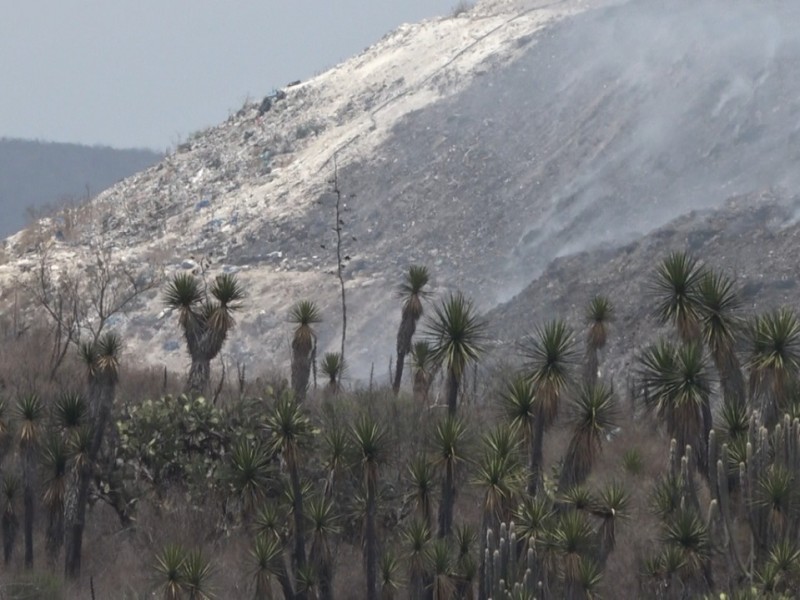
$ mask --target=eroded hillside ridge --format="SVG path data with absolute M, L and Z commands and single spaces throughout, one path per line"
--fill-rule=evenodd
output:
M 330 191 L 335 161 L 345 206 L 343 214 L 350 339 L 358 339 L 363 355 L 350 356 L 351 375 L 365 374 L 376 357 L 392 355 L 395 324 L 386 317 L 399 311 L 393 288 L 409 263 L 427 263 L 434 275 L 434 291 L 461 288 L 485 309 L 513 296 L 558 257 L 605 245 L 614 247 L 631 242 L 691 210 L 718 207 L 729 197 L 773 186 L 794 190 L 800 107 L 800 42 L 795 35 L 800 8 L 790 3 L 656 2 L 642 0 L 620 5 L 612 2 L 489 2 L 468 14 L 402 27 L 355 58 L 307 82 L 282 90 L 266 104 L 250 102 L 219 126 L 195 135 L 161 164 L 125 182 L 97 200 L 85 228 L 57 249 L 62 259 L 74 262 L 87 239 L 106 239 L 130 259 L 158 261 L 172 270 L 196 267 L 198 256 L 210 257 L 212 271 L 239 271 L 251 294 L 228 349 L 238 359 L 260 362 L 266 356 L 286 356 L 286 311 L 292 300 L 309 297 L 320 303 L 326 321 L 320 332 L 322 344 L 335 349 L 338 337 L 338 291 L 332 247 L 333 207 Z M 147 339 L 151 360 L 184 361 L 174 320 L 155 295 L 119 326 L 135 345 Z M 8 254 L 21 256 L 27 249 L 19 235 L 9 241 Z M 2 268 L 8 277 L 32 259 L 25 257 Z

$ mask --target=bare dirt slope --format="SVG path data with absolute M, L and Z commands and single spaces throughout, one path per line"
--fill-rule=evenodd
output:
M 786 2 L 592 2 L 547 2 L 499 1 L 482 3 L 469 14 L 402 27 L 356 57 L 310 81 L 285 89 L 266 103 L 247 104 L 224 124 L 196 136 L 157 166 L 122 183 L 94 203 L 91 216 L 56 253 L 76 266 L 89 239 L 116 246 L 119 256 L 164 264 L 168 273 L 195 266 L 200 256 L 211 257 L 211 273 L 235 269 L 250 287 L 250 299 L 227 349 L 229 356 L 258 365 L 287 355 L 285 314 L 292 301 L 307 297 L 320 301 L 327 321 L 321 328 L 322 344 L 333 350 L 338 344 L 338 286 L 334 276 L 332 179 L 335 164 L 343 197 L 344 262 L 350 306 L 351 374 L 364 376 L 373 360 L 383 365 L 394 348 L 393 337 L 399 310 L 392 289 L 410 263 L 426 263 L 435 272 L 435 291 L 462 288 L 485 310 L 513 297 L 557 258 L 599 248 L 617 249 L 692 211 L 723 206 L 727 198 L 773 187 L 780 189 L 779 204 L 795 192 L 800 119 L 800 7 Z M 118 324 L 132 344 L 146 344 L 151 361 L 185 361 L 175 320 L 154 296 Z M 24 235 L 5 244 L 9 261 L 0 274 L 10 278 L 32 262 Z M 584 270 L 574 277 L 591 279 L 593 271 Z

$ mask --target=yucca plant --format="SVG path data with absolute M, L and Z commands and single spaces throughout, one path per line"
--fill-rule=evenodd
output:
M 158 578 L 158 587 L 159 593 L 164 600 L 180 600 L 183 596 L 184 586 L 186 582 L 184 568 L 187 556 L 186 551 L 180 546 L 176 544 L 167 544 L 156 557 L 155 561 L 156 563 L 155 568 Z
M 556 517 L 556 513 L 550 500 L 544 495 L 534 497 L 524 496 L 514 515 L 516 530 L 521 539 L 525 539 L 532 548 L 544 544 Z
M 686 585 L 700 593 L 707 591 L 710 586 L 710 561 L 712 550 L 712 544 L 707 525 L 693 509 L 680 508 L 664 523 L 661 540 L 665 545 L 674 547 L 680 552 L 686 573 L 684 579 Z
M 394 600 L 399 587 L 399 578 L 400 562 L 394 554 L 390 551 L 384 551 L 380 560 L 380 596 L 381 600 Z
M 6 473 L 2 482 L 2 500 L 3 504 L 2 523 L 2 537 L 4 556 L 4 564 L 8 566 L 12 557 L 19 525 L 16 507 L 18 500 L 20 487 L 20 482 L 18 477 L 12 473 Z
M 699 305 L 699 321 L 701 333 L 719 375 L 720 386 L 724 403 L 744 407 L 746 402 L 744 379 L 741 365 L 735 351 L 737 337 L 743 328 L 743 322 L 739 314 L 741 302 L 734 289 L 734 282 L 726 276 L 711 270 L 706 270 L 700 279 L 697 289 L 697 298 Z
M 410 355 L 411 364 L 413 371 L 413 390 L 415 402 L 418 406 L 427 407 L 430 387 L 432 383 L 438 367 L 435 361 L 434 349 L 430 342 L 426 340 L 414 342 Z
M 271 467 L 271 456 L 268 450 L 257 440 L 240 439 L 231 451 L 230 480 L 234 493 L 241 503 L 244 520 L 249 520 L 254 510 L 264 502 L 273 475 Z
M 324 436 L 325 456 L 324 465 L 328 474 L 325 483 L 325 487 L 324 494 L 326 498 L 332 498 L 336 484 L 342 474 L 347 467 L 348 454 L 351 450 L 349 432 L 343 427 L 333 426 L 325 431 Z
M 558 499 L 559 503 L 564 507 L 576 510 L 590 511 L 594 507 L 596 500 L 593 492 L 586 485 L 578 484 L 561 490 Z
M 365 500 L 365 518 L 364 535 L 366 586 L 366 600 L 378 600 L 378 569 L 379 551 L 378 536 L 376 519 L 377 513 L 378 477 L 380 466 L 388 460 L 387 429 L 367 415 L 362 415 L 356 421 L 352 428 L 353 443 L 361 470 L 364 490 L 366 495 Z
M 643 458 L 641 452 L 636 448 L 629 448 L 623 453 L 622 460 L 622 466 L 623 470 L 631 475 L 636 476 L 641 475 L 644 465 Z
M 54 564 L 63 543 L 64 533 L 64 509 L 66 497 L 67 478 L 68 451 L 64 441 L 59 434 L 51 434 L 46 437 L 42 447 L 42 464 L 45 475 L 43 486 L 42 503 L 48 514 L 48 519 L 46 533 L 46 552 L 51 564 Z
M 330 396 L 338 393 L 345 367 L 340 353 L 334 352 L 325 354 L 319 368 L 328 379 L 327 391 Z
M 795 541 L 783 540 L 776 543 L 771 549 L 767 560 L 758 576 L 763 592 L 775 594 L 786 594 L 795 592 L 800 584 L 800 552 Z
M 284 593 L 288 593 L 288 597 L 293 597 L 293 590 L 286 576 L 283 560 L 283 548 L 279 539 L 273 536 L 263 535 L 258 535 L 250 552 L 253 565 L 252 572 L 255 588 L 254 600 L 273 600 L 272 579 L 279 579 L 283 585 L 288 586 L 288 590 L 284 587 Z
M 761 423 L 771 429 L 787 406 L 791 380 L 797 373 L 800 362 L 800 322 L 793 310 L 781 308 L 756 317 L 750 327 L 751 352 L 749 362 L 751 408 L 758 410 Z
M 188 600 L 212 600 L 216 597 L 213 593 L 211 585 L 211 579 L 213 575 L 213 569 L 210 560 L 203 556 L 201 550 L 193 550 L 186 553 L 183 563 L 183 586 L 188 596 Z
M 599 589 L 602 582 L 603 576 L 602 566 L 590 558 L 584 557 L 580 557 L 577 568 L 576 577 L 569 590 L 566 590 L 566 597 L 570 598 L 583 599 L 588 600 L 599 597 Z
M 256 513 L 253 522 L 253 529 L 259 537 L 269 538 L 273 538 L 279 541 L 283 539 L 283 533 L 286 529 L 285 525 L 286 515 L 281 511 L 277 502 L 271 501 L 263 504 Z
M 711 381 L 701 347 L 693 342 L 676 347 L 663 339 L 653 345 L 649 346 L 639 358 L 639 375 L 644 386 L 646 407 L 654 411 L 666 424 L 668 434 L 677 441 L 678 449 L 690 444 L 695 452 L 696 463 L 702 474 L 707 474 L 707 442 L 712 423 L 710 403 Z
M 431 544 L 426 555 L 428 566 L 428 570 L 431 581 L 432 600 L 452 600 L 455 596 L 457 588 L 453 579 L 453 570 L 454 564 L 448 540 L 444 539 L 436 539 Z
M 99 453 L 111 415 L 119 373 L 122 344 L 121 338 L 113 332 L 106 332 L 93 342 L 81 343 L 80 354 L 87 372 L 87 393 L 88 409 L 92 417 L 87 425 L 91 432 L 86 460 L 74 464 L 65 504 L 64 524 L 65 534 L 65 573 L 70 579 L 80 576 L 83 533 L 90 481 L 93 475 L 92 470 Z
M 534 336 L 524 343 L 523 347 L 527 365 L 527 373 L 533 388 L 536 400 L 535 426 L 528 484 L 528 493 L 534 495 L 541 486 L 543 477 L 542 468 L 542 457 L 544 434 L 554 422 L 558 414 L 560 401 L 563 393 L 572 380 L 575 363 L 575 344 L 573 332 L 563 320 L 553 320 L 536 329 Z
M 409 488 L 409 498 L 414 505 L 416 516 L 431 527 L 433 514 L 433 501 L 435 494 L 436 481 L 434 465 L 423 455 L 418 455 L 410 461 L 407 470 L 407 477 Z
M 455 417 L 449 415 L 436 423 L 434 435 L 435 461 L 442 474 L 441 497 L 439 506 L 438 523 L 438 537 L 443 538 L 449 535 L 452 528 L 456 489 L 456 470 L 458 466 L 464 459 L 462 443 L 466 434 L 466 427 L 463 421 Z
M 427 567 L 426 559 L 431 539 L 431 530 L 428 524 L 420 519 L 413 519 L 401 534 L 405 551 L 408 572 L 409 588 L 409 595 L 413 598 L 422 598 L 428 586 Z
M 478 566 L 474 558 L 475 550 L 475 545 L 479 537 L 477 532 L 468 523 L 454 526 L 453 535 L 453 544 L 456 550 L 453 577 L 456 589 L 457 598 L 471 598 L 475 581 L 478 574 Z
M 590 301 L 586 311 L 585 320 L 587 324 L 586 353 L 586 361 L 584 379 L 585 385 L 592 385 L 597 382 L 599 363 L 599 352 L 606 346 L 609 324 L 614 320 L 614 309 L 612 303 L 606 296 L 596 295 Z
M 36 470 L 36 463 L 35 458 L 40 439 L 44 409 L 42 401 L 36 394 L 30 394 L 19 399 L 16 406 L 16 416 L 19 423 L 18 440 L 22 465 L 24 518 L 25 558 L 25 569 L 33 569 L 33 546 L 34 501 Z
M 602 449 L 602 442 L 618 428 L 619 413 L 615 396 L 612 389 L 600 382 L 599 384 L 581 386 L 570 402 L 569 411 L 569 425 L 572 431 L 559 482 L 559 490 L 585 482 Z
M 507 384 L 501 398 L 503 410 L 507 421 L 521 434 L 526 452 L 529 474 L 535 470 L 534 440 L 536 422 L 537 404 L 533 384 L 529 378 L 523 375 L 518 375 Z
M 684 252 L 672 252 L 657 266 L 655 275 L 650 285 L 650 292 L 656 304 L 654 311 L 655 315 L 661 322 L 674 324 L 683 343 L 697 343 L 700 338 L 700 305 L 698 287 L 704 275 L 703 271 L 696 258 Z
M 447 400 L 449 415 L 456 415 L 458 398 L 462 378 L 468 366 L 476 362 L 482 353 L 485 340 L 486 323 L 477 316 L 473 303 L 460 293 L 450 295 L 435 306 L 433 314 L 427 324 L 427 332 L 433 343 L 433 362 L 443 365 L 446 372 L 447 382 Z
M 782 465 L 773 464 L 759 477 L 753 500 L 753 504 L 762 510 L 766 518 L 766 526 L 765 531 L 753 531 L 758 538 L 766 537 L 766 545 L 775 543 L 791 535 L 800 510 L 797 481 L 794 473 Z
M 245 291 L 235 274 L 225 273 L 218 275 L 214 280 L 209 290 L 193 275 L 186 273 L 180 273 L 173 276 L 168 285 L 164 295 L 164 302 L 167 307 L 178 311 L 180 325 L 183 331 L 191 361 L 186 387 L 186 393 L 196 397 L 207 392 L 210 375 L 210 363 L 219 353 L 227 338 L 229 332 L 234 326 L 233 313 L 241 309 L 241 302 L 245 297 Z
M 85 399 L 82 394 L 74 392 L 65 392 L 58 397 L 53 406 L 53 417 L 57 427 L 67 432 L 72 432 L 82 425 L 83 425 L 88 413 L 88 408 Z
M 594 533 L 585 513 L 581 511 L 569 510 L 560 514 L 553 527 L 549 532 L 546 541 L 546 546 L 549 552 L 557 561 L 559 574 L 563 583 L 566 596 L 574 597 L 575 591 L 580 575 L 580 568 L 582 559 L 590 557 L 593 550 Z
M 591 509 L 592 514 L 601 519 L 601 524 L 598 531 L 599 545 L 597 556 L 598 563 L 601 567 L 605 566 L 608 556 L 616 548 L 616 529 L 618 522 L 625 520 L 629 517 L 628 508 L 632 497 L 621 483 L 613 481 L 603 487 L 597 495 L 597 498 Z
M 405 275 L 403 283 L 399 286 L 399 294 L 403 301 L 400 326 L 398 330 L 396 347 L 397 355 L 395 374 L 393 385 L 394 394 L 398 393 L 402 379 L 406 354 L 411 352 L 413 336 L 416 330 L 417 324 L 423 313 L 422 299 L 428 294 L 424 289 L 429 280 L 429 273 L 427 267 L 413 264 Z
M 306 397 L 311 369 L 316 359 L 316 344 L 317 340 L 313 325 L 322 322 L 320 310 L 314 302 L 307 300 L 302 300 L 291 307 L 289 315 L 289 322 L 296 325 L 292 341 L 292 350 L 291 373 L 292 388 L 298 401 L 302 402 Z
M 319 600 L 333 600 L 333 557 L 331 549 L 331 537 L 339 533 L 338 519 L 332 503 L 324 498 L 314 498 L 309 502 L 307 514 L 310 523 L 311 541 L 309 552 L 309 561 L 315 572 L 318 580 Z
M 299 471 L 299 454 L 315 433 L 309 418 L 298 402 L 289 395 L 285 395 L 276 401 L 266 419 L 266 424 L 271 436 L 270 441 L 273 452 L 280 452 L 289 475 L 292 499 L 292 510 L 294 521 L 294 563 L 298 569 L 306 565 L 305 539 L 305 523 L 303 501 L 304 496 Z

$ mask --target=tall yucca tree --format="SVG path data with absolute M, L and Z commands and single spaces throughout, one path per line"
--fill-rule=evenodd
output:
M 602 520 L 598 531 L 599 547 L 597 554 L 598 561 L 601 566 L 605 566 L 608 557 L 616 546 L 616 527 L 618 522 L 623 521 L 629 518 L 628 508 L 632 497 L 620 482 L 611 481 L 599 492 L 597 500 L 591 508 L 591 513 Z
M 507 421 L 521 436 L 527 458 L 528 473 L 533 473 L 536 466 L 536 461 L 534 441 L 537 421 L 537 403 L 533 384 L 528 376 L 518 375 L 507 384 L 502 396 L 502 405 Z
M 345 366 L 340 353 L 334 352 L 332 353 L 325 353 L 320 368 L 322 372 L 328 379 L 328 385 L 326 389 L 327 396 L 331 396 L 337 394 L 339 390 L 343 374 L 345 370 Z
M 447 394 L 448 410 L 450 415 L 456 414 L 461 381 L 468 366 L 478 360 L 482 352 L 485 337 L 486 323 L 477 316 L 472 302 L 458 292 L 450 295 L 435 306 L 434 313 L 428 321 L 428 333 L 434 344 L 433 354 L 435 362 L 444 366 L 447 374 Z
M 466 426 L 462 419 L 449 415 L 436 424 L 434 436 L 435 460 L 442 473 L 442 483 L 438 519 L 438 537 L 443 538 L 450 534 L 452 529 L 456 490 L 456 471 L 460 463 L 465 459 L 463 444 L 466 433 Z
M 521 466 L 513 449 L 508 452 L 498 452 L 495 441 L 499 438 L 505 439 L 504 434 L 483 437 L 483 455 L 477 467 L 473 482 L 483 491 L 481 522 L 478 579 L 479 577 L 479 600 L 486 600 L 486 568 L 485 555 L 488 531 L 497 529 L 522 488 L 524 479 Z M 513 432 L 512 427 L 500 426 L 506 431 Z
M 411 350 L 410 356 L 413 373 L 413 393 L 415 402 L 420 406 L 424 407 L 428 406 L 429 391 L 437 369 L 433 348 L 430 342 L 426 340 L 422 340 L 414 343 Z
M 16 415 L 19 423 L 18 434 L 18 439 L 22 468 L 24 517 L 25 569 L 32 569 L 34 553 L 33 546 L 34 502 L 36 471 L 36 454 L 40 441 L 44 411 L 42 402 L 36 394 L 30 394 L 19 399 L 16 408 Z
M 179 323 L 183 331 L 191 361 L 186 387 L 186 392 L 194 396 L 206 394 L 210 377 L 210 363 L 219 353 L 235 323 L 233 313 L 241 308 L 241 302 L 246 294 L 235 274 L 218 274 L 208 291 L 200 280 L 188 273 L 180 273 L 173 276 L 165 292 L 164 301 L 167 307 L 177 310 L 179 315 Z
M 749 364 L 749 383 L 752 408 L 758 411 L 763 425 L 770 428 L 776 423 L 780 415 L 787 407 L 792 378 L 796 376 L 800 362 L 800 323 L 794 311 L 784 307 L 766 313 L 757 317 L 750 327 L 750 336 L 751 346 Z
M 698 287 L 704 275 L 703 271 L 696 258 L 685 252 L 672 252 L 657 266 L 655 275 L 651 283 L 651 293 L 656 303 L 654 314 L 661 322 L 674 324 L 681 340 L 686 343 L 699 341 L 700 335 L 700 305 Z
M 585 318 L 587 325 L 586 352 L 586 358 L 584 380 L 587 385 L 592 385 L 597 381 L 599 364 L 599 353 L 605 346 L 607 342 L 609 324 L 614 320 L 614 308 L 610 300 L 606 296 L 598 295 L 592 298 L 587 308 Z
M 294 522 L 294 534 L 293 563 L 298 571 L 306 567 L 304 502 L 303 501 L 303 488 L 300 476 L 299 455 L 315 432 L 309 418 L 301 406 L 294 398 L 288 394 L 276 400 L 266 420 L 266 424 L 271 436 L 270 440 L 273 451 L 280 452 L 289 475 L 291 489 L 292 507 Z M 297 591 L 297 597 L 304 600 L 306 596 L 304 591 Z
M 321 314 L 319 308 L 314 302 L 307 300 L 302 300 L 293 305 L 289 314 L 289 321 L 296 326 L 293 334 L 292 343 L 291 382 L 296 398 L 301 402 L 306 398 L 311 370 L 314 362 L 317 338 L 313 326 L 321 322 Z
M 432 525 L 433 513 L 433 501 L 435 493 L 435 471 L 434 466 L 425 455 L 418 455 L 410 461 L 407 471 L 407 477 L 410 489 L 409 498 L 414 505 L 417 518 L 421 519 L 430 529 Z
M 720 386 L 725 403 L 742 407 L 746 404 L 744 379 L 741 364 L 735 352 L 737 337 L 743 329 L 743 322 L 739 314 L 741 302 L 734 288 L 733 280 L 726 276 L 708 269 L 700 279 L 697 289 L 698 294 L 700 327 L 703 339 L 719 374 Z
M 569 404 L 569 421 L 572 431 L 559 482 L 559 489 L 564 490 L 575 485 L 582 484 L 587 478 L 602 448 L 603 440 L 613 433 L 618 426 L 619 410 L 613 390 L 602 383 L 581 386 Z
M 378 581 L 378 570 L 380 554 L 377 525 L 377 504 L 379 469 L 388 459 L 388 433 L 386 429 L 367 415 L 361 415 L 352 426 L 352 437 L 362 474 L 362 479 L 366 496 L 366 503 L 364 537 L 364 552 L 366 579 L 366 600 L 377 600 L 379 596 Z
M 64 511 L 68 474 L 68 452 L 66 442 L 60 435 L 51 433 L 42 444 L 42 465 L 44 469 L 45 476 L 42 495 L 43 504 L 48 514 L 48 519 L 46 533 L 46 553 L 51 565 L 55 563 L 64 540 Z
M 432 536 L 430 527 L 421 519 L 413 519 L 410 523 L 402 532 L 401 536 L 405 552 L 408 572 L 409 590 L 409 597 L 423 599 L 430 596 L 425 594 L 429 589 L 432 582 L 427 572 L 426 563 L 426 557 Z
M 289 597 L 293 597 L 293 590 L 287 579 L 283 556 L 283 548 L 280 540 L 273 536 L 258 535 L 254 545 L 250 552 L 252 568 L 252 575 L 255 587 L 253 600 L 277 600 L 272 588 L 273 578 L 282 581 L 282 585 L 289 586 L 283 588 Z
M 396 347 L 397 353 L 395 375 L 393 385 L 393 390 L 396 395 L 399 391 L 402 379 L 406 355 L 411 352 L 413 336 L 416 330 L 417 324 L 423 313 L 423 298 L 428 294 L 424 289 L 429 280 L 429 273 L 427 267 L 413 264 L 405 275 L 403 283 L 399 286 L 399 293 L 403 301 L 400 326 L 398 330 Z
M 644 385 L 646 405 L 665 421 L 668 434 L 677 441 L 677 448 L 684 448 L 688 444 L 694 449 L 696 462 L 701 473 L 707 474 L 707 450 L 708 434 L 712 425 L 710 408 L 711 380 L 701 346 L 696 343 L 683 344 L 677 347 L 664 339 L 646 349 L 639 359 L 640 367 L 640 376 Z
M 334 562 L 331 547 L 331 537 L 339 533 L 338 520 L 332 503 L 324 498 L 313 498 L 309 503 L 308 514 L 311 527 L 311 542 L 309 552 L 309 561 L 318 577 L 319 600 L 333 600 L 333 592 Z
M 3 504 L 2 523 L 2 537 L 4 564 L 8 566 L 11 560 L 19 526 L 19 521 L 16 507 L 18 500 L 20 485 L 18 477 L 12 473 L 6 473 L 2 481 L 2 500 Z
M 69 479 L 69 486 L 65 502 L 65 574 L 70 578 L 79 578 L 81 566 L 82 540 L 89 487 L 95 462 L 99 453 L 107 426 L 111 416 L 119 373 L 119 362 L 122 345 L 120 337 L 111 332 L 105 332 L 97 341 L 81 345 L 80 353 L 87 371 L 87 394 L 90 422 L 88 426 L 90 431 L 88 453 L 79 461 L 75 461 Z
M 528 484 L 528 493 L 535 495 L 542 482 L 542 458 L 544 435 L 546 431 L 554 422 L 557 417 L 562 394 L 572 381 L 575 362 L 575 343 L 573 333 L 563 320 L 552 320 L 536 330 L 534 336 L 524 344 L 524 351 L 527 364 L 527 373 L 535 394 L 536 402 L 534 422 L 535 427 Z
M 582 561 L 590 558 L 594 549 L 595 535 L 584 511 L 574 510 L 567 510 L 561 514 L 548 534 L 545 542 L 549 551 L 557 562 L 564 587 L 564 598 L 570 600 L 582 598 L 581 571 Z
M 230 479 L 234 492 L 241 502 L 243 519 L 246 523 L 257 509 L 265 500 L 273 473 L 271 467 L 272 453 L 264 447 L 260 440 L 249 440 L 243 437 L 235 445 L 230 453 Z

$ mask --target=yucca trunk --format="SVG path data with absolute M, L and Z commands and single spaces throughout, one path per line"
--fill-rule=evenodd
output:
M 455 486 L 455 478 L 454 467 L 449 461 L 445 468 L 445 476 L 442 482 L 442 491 L 438 519 L 438 537 L 443 538 L 449 535 L 452 529 L 455 498 L 456 493 Z
M 32 569 L 34 555 L 33 544 L 34 498 L 35 460 L 32 444 L 28 443 L 24 449 L 22 460 L 23 460 L 23 495 L 24 517 L 24 531 L 25 553 L 24 560 L 26 569 Z
M 62 503 L 61 505 L 50 508 L 48 512 L 48 521 L 46 533 L 46 554 L 51 565 L 54 565 L 57 559 L 64 540 L 64 507 Z
M 292 344 L 291 378 L 292 386 L 296 399 L 301 402 L 306 398 L 312 363 L 312 348 L 303 343 L 299 343 L 296 339 Z
M 4 563 L 6 566 L 10 563 L 12 556 L 19 524 L 18 518 L 14 512 L 7 511 L 3 513 L 2 522 L 2 531 L 3 543 Z
M 297 570 L 304 568 L 306 563 L 305 546 L 305 523 L 303 507 L 303 496 L 301 483 L 298 469 L 293 456 L 287 459 L 293 495 L 294 541 L 294 549 L 293 564 Z M 297 600 L 305 600 L 307 597 L 307 592 L 303 591 L 298 591 L 295 596 Z
M 598 377 L 599 359 L 599 349 L 590 345 L 587 349 L 586 356 L 586 360 L 584 376 L 584 380 L 587 386 L 592 386 L 596 385 Z
M 744 407 L 746 402 L 745 391 L 745 382 L 740 362 L 732 349 L 726 348 L 711 353 L 720 378 L 720 386 L 724 402 L 732 406 Z
M 207 394 L 210 378 L 210 360 L 207 356 L 198 354 L 192 356 L 192 360 L 187 382 L 187 394 L 193 397 L 205 396 Z
M 394 394 L 398 393 L 401 385 L 405 362 L 405 358 L 411 350 L 411 345 L 416 326 L 416 321 L 411 314 L 404 310 L 403 315 L 397 337 L 397 348 L 396 346 L 397 355 L 395 373 L 393 388 Z
M 429 377 L 426 372 L 421 369 L 418 369 L 414 376 L 413 389 L 414 400 L 416 404 L 423 407 L 428 406 L 429 401 L 428 397 L 430 385 Z
M 527 490 L 528 494 L 532 496 L 536 495 L 538 489 L 541 485 L 543 480 L 541 469 L 543 458 L 543 443 L 545 430 L 544 425 L 544 418 L 541 409 L 537 409 L 537 413 L 534 422 L 534 433 L 532 437 L 530 448 L 529 467 Z
M 107 374 L 102 374 L 92 378 L 89 385 L 90 416 L 92 420 L 92 436 L 88 451 L 88 455 L 78 468 L 74 469 L 65 505 L 65 575 L 69 578 L 74 579 L 80 577 L 83 532 L 85 525 L 85 514 L 93 468 L 101 447 L 105 430 L 109 420 L 114 400 L 116 378 Z
M 378 600 L 378 568 L 379 554 L 376 523 L 376 483 L 371 476 L 367 483 L 366 513 L 365 522 L 365 551 L 366 573 L 366 596 L 367 600 Z
M 318 600 L 333 600 L 333 577 L 332 558 L 330 555 L 330 551 L 326 548 L 317 551 L 312 547 L 310 559 L 314 567 L 318 582 Z
M 458 397 L 459 393 L 460 381 L 458 376 L 455 371 L 451 368 L 448 372 L 447 392 L 448 396 L 448 414 L 454 417 L 457 412 Z

